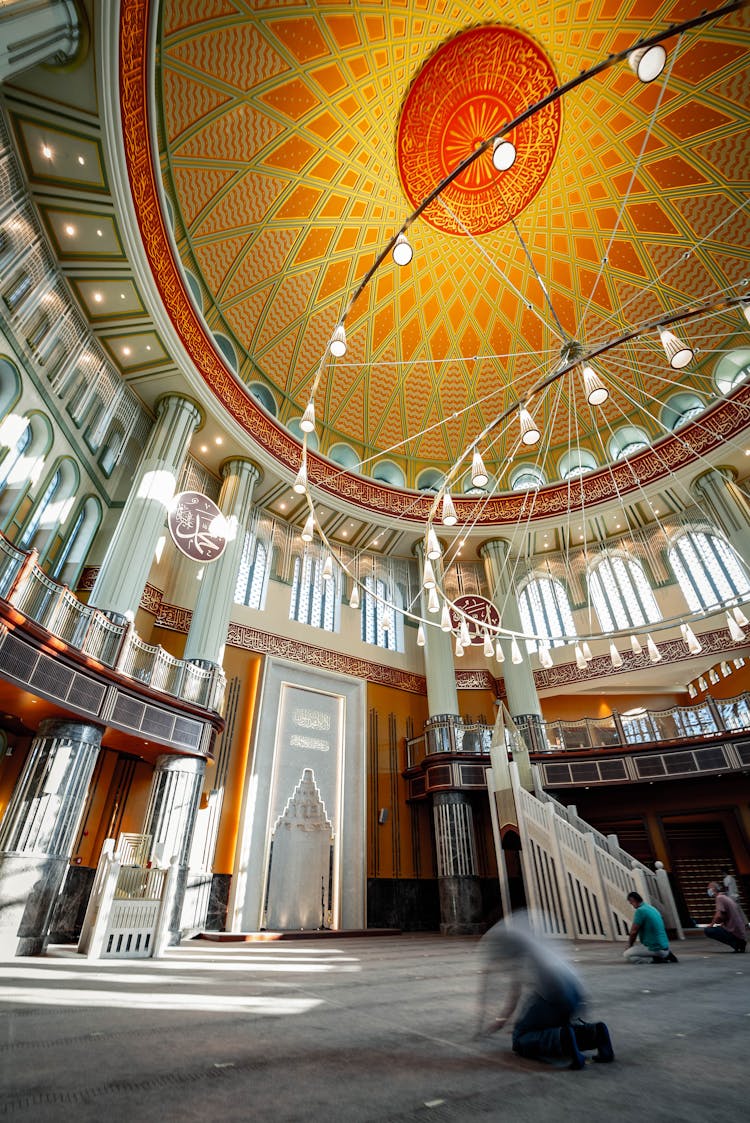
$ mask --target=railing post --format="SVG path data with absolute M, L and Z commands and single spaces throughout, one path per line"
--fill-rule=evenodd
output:
M 624 730 L 619 712 L 616 710 L 612 710 L 612 715 L 614 722 L 615 729 L 619 745 L 626 745 Z
M 152 952 L 152 958 L 160 958 L 169 942 L 170 934 L 170 923 L 179 869 L 179 855 L 174 855 L 171 859 L 166 878 L 153 939 Z
M 21 592 L 30 578 L 32 571 L 36 565 L 38 560 L 39 554 L 37 548 L 32 548 L 26 556 L 19 569 L 10 587 L 6 596 L 6 600 L 11 604 L 15 604 L 17 595 Z
M 723 722 L 720 712 L 715 700 L 710 693 L 707 693 L 705 700 L 715 724 L 717 731 L 726 731 L 726 727 Z
M 677 908 L 668 874 L 661 861 L 655 861 L 655 874 L 661 901 L 665 908 L 670 911 L 672 924 L 668 925 L 676 930 L 677 938 L 681 940 L 685 938 L 683 929 L 681 925 Z
M 134 630 L 134 624 L 133 620 L 128 620 L 124 630 L 120 647 L 114 665 L 114 669 L 119 672 L 123 671 L 126 659 L 129 654 Z

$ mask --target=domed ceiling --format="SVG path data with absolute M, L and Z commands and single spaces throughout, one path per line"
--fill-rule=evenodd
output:
M 492 489 L 507 490 L 519 465 L 537 465 L 549 482 L 560 478 L 568 449 L 584 449 L 600 468 L 611 459 L 615 434 L 637 426 L 651 443 L 666 438 L 654 472 L 686 459 L 662 410 L 671 394 L 690 391 L 706 407 L 716 401 L 716 357 L 750 345 L 750 329 L 737 304 L 749 276 L 748 8 L 666 40 L 667 63 L 659 80 L 642 84 L 626 62 L 618 62 L 556 99 L 547 95 L 611 55 L 700 12 L 700 3 L 639 5 L 609 1 L 493 4 L 247 3 L 236 0 L 162 0 L 157 40 L 156 99 L 161 168 L 179 259 L 222 362 L 197 343 L 185 304 L 172 303 L 172 316 L 207 382 L 251 431 L 267 425 L 267 414 L 235 403 L 245 390 L 262 402 L 280 422 L 279 439 L 263 439 L 292 470 L 300 448 L 283 431 L 299 434 L 299 420 L 314 392 L 317 425 L 309 447 L 343 464 L 347 454 L 360 473 L 423 489 L 453 470 L 451 486 L 458 495 L 466 485 L 467 450 L 479 438 Z M 497 172 L 488 147 L 409 224 L 409 217 L 450 172 L 504 125 L 544 98 L 548 103 L 511 131 L 517 159 L 508 171 Z M 534 449 L 519 444 L 517 404 L 559 365 L 562 352 L 571 368 L 527 403 L 543 436 Z M 693 424 L 711 448 L 747 423 L 735 400 L 733 413 L 721 403 Z M 589 406 L 576 357 L 624 338 L 593 361 L 611 394 L 603 407 Z M 657 330 L 659 322 L 685 314 L 671 329 L 696 352 L 686 370 L 670 369 Z M 384 251 L 405 223 L 414 258 L 401 268 Z M 327 348 L 338 323 L 345 322 L 347 351 L 336 360 Z M 124 26 L 123 64 L 138 63 Z

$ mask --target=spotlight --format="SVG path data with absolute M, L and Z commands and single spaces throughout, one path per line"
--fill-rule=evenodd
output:
M 541 434 L 531 415 L 523 406 L 519 411 L 519 415 L 521 434 L 521 440 L 524 445 L 531 446 L 535 445 L 539 441 Z
M 681 341 L 670 331 L 660 328 L 659 331 L 660 338 L 670 365 L 674 369 L 681 369 L 687 366 L 693 358 L 693 350 L 686 344 Z
M 322 580 L 328 582 L 333 580 L 333 561 L 329 552 L 326 556 L 321 574 Z
M 464 653 L 464 648 L 459 635 L 456 635 L 455 642 L 455 657 L 462 657 Z
M 735 642 L 743 642 L 745 639 L 745 635 L 736 619 L 731 613 L 727 612 L 726 616 L 727 624 L 731 639 Z
M 647 648 L 650 660 L 653 663 L 657 663 L 661 661 L 662 657 L 650 634 L 647 637 Z
M 742 627 L 747 626 L 749 622 L 747 617 L 739 606 L 735 606 L 732 610 L 732 614 L 737 623 Z
M 699 654 L 702 650 L 702 646 L 695 635 L 690 625 L 683 623 L 681 629 L 682 636 L 690 654 Z
M 516 158 L 516 149 L 514 144 L 506 138 L 497 137 L 494 142 L 492 159 L 495 169 L 500 172 L 509 170 L 513 165 Z
M 462 645 L 465 647 L 471 646 L 471 638 L 467 622 L 465 618 L 461 618 L 459 633 Z
M 437 561 L 441 556 L 442 551 L 434 528 L 431 525 L 427 533 L 426 556 L 430 561 Z
M 546 669 L 552 668 L 553 662 L 549 647 L 544 645 L 540 645 L 538 650 L 539 660 L 542 667 Z
M 642 652 L 642 646 L 636 635 L 631 635 L 630 640 L 632 650 L 635 655 L 640 655 Z
M 492 658 L 494 654 L 494 648 L 491 635 L 488 631 L 484 633 L 483 654 L 488 658 Z
M 487 484 L 489 478 L 479 450 L 475 449 L 473 454 L 471 474 L 471 479 L 473 487 L 482 488 Z
M 436 580 L 433 568 L 429 558 L 426 558 L 423 565 L 423 587 L 428 590 L 436 586 Z
M 576 644 L 574 649 L 575 653 L 576 664 L 578 669 L 584 671 L 587 669 L 587 663 L 583 652 L 579 644 Z
M 315 411 L 314 402 L 310 401 L 307 406 L 300 422 L 300 429 L 306 433 L 312 433 L 315 429 Z
M 429 588 L 427 610 L 431 613 L 437 613 L 440 609 L 440 603 L 436 587 Z
M 610 657 L 613 668 L 620 668 L 623 664 L 623 660 L 614 642 L 611 642 L 609 646 Z
M 641 82 L 648 83 L 656 79 L 661 73 L 665 65 L 667 56 L 666 50 L 659 43 L 648 47 L 636 49 L 628 54 L 628 62 L 634 72 Z
M 447 602 L 444 602 L 442 610 L 440 627 L 443 632 L 448 633 L 452 631 L 452 624 L 449 607 Z
M 511 651 L 511 659 L 512 663 L 517 665 L 523 663 L 523 657 L 519 647 L 515 635 L 512 640 Z
M 297 494 L 305 494 L 307 487 L 307 474 L 306 459 L 303 457 L 299 470 L 293 484 L 293 491 Z
M 495 657 L 498 662 L 502 664 L 505 661 L 505 657 L 502 645 L 500 639 L 498 638 L 495 644 Z
M 417 636 L 416 640 L 417 646 L 421 647 L 425 647 L 425 633 L 424 628 L 421 622 L 418 626 Z
M 308 516 L 301 533 L 302 541 L 308 543 L 312 541 L 314 536 L 314 516 L 312 511 Z
M 584 642 L 582 645 L 582 649 L 584 657 L 587 663 L 593 662 L 593 655 L 590 646 L 588 642 Z
M 334 331 L 329 344 L 329 348 L 332 355 L 336 357 L 342 357 L 346 354 L 347 346 L 345 330 L 343 324 L 339 324 Z
M 392 256 L 395 263 L 400 266 L 405 266 L 412 260 L 413 254 L 413 248 L 404 233 L 400 233 L 395 242 L 392 251 Z
M 353 582 L 352 591 L 350 597 L 349 604 L 352 609 L 358 609 L 360 604 L 359 593 L 359 588 L 357 584 Z
M 589 405 L 596 406 L 603 404 L 609 398 L 609 391 L 596 372 L 591 366 L 583 366 L 582 371 L 585 391 Z

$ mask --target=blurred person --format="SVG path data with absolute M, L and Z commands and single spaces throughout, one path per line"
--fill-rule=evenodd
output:
M 708 925 L 704 930 L 704 936 L 730 946 L 735 953 L 744 953 L 746 949 L 746 930 L 744 917 L 738 905 L 726 892 L 724 888 L 720 883 L 713 881 L 707 885 L 707 895 L 714 899 L 715 905 L 714 915 Z
M 747 919 L 739 899 L 739 892 L 736 879 L 728 866 L 724 866 L 721 871 L 722 875 L 722 884 L 726 893 L 736 904 L 739 910 L 745 928 L 748 927 Z
M 586 1062 L 585 1052 L 596 1050 L 595 1061 L 606 1063 L 615 1059 L 608 1028 L 604 1022 L 589 1023 L 576 1018 L 584 1006 L 584 989 L 580 978 L 559 952 L 532 931 L 527 913 L 514 913 L 511 922 L 501 921 L 486 933 L 479 944 L 485 962 L 481 1009 L 483 1022 L 492 972 L 502 972 L 507 976 L 508 988 L 505 1004 L 501 1012 L 483 1032 L 494 1033 L 506 1026 L 514 1014 L 525 990 L 526 999 L 512 1029 L 512 1050 L 523 1057 L 553 1062 L 562 1058 L 570 1061 L 569 1068 L 582 1069 Z
M 640 894 L 632 890 L 626 897 L 635 910 L 628 938 L 628 947 L 622 954 L 627 961 L 635 963 L 678 963 L 677 957 L 671 952 L 663 919 L 658 909 L 644 901 Z

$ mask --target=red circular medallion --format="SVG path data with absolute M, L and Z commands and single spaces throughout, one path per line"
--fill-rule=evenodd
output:
M 558 85 L 550 60 L 535 42 L 519 31 L 503 27 L 483 27 L 464 32 L 439 48 L 420 71 L 404 102 L 397 134 L 397 162 L 404 191 L 414 208 L 482 142 L 555 89 Z M 421 215 L 437 229 L 454 234 L 484 234 L 500 227 L 519 214 L 538 193 L 549 172 L 558 146 L 561 122 L 561 104 L 557 99 L 534 113 L 508 135 L 517 149 L 516 161 L 508 171 L 498 172 L 493 165 L 490 148 L 459 175 Z

